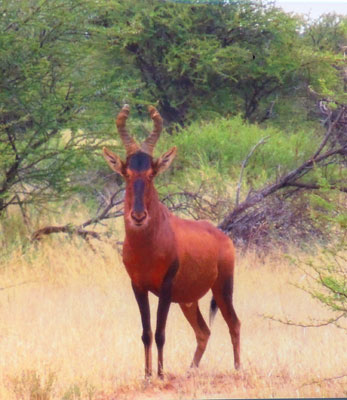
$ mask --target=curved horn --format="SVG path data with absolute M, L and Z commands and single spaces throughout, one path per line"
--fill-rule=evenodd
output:
M 130 109 L 129 105 L 125 104 L 122 108 L 118 115 L 116 119 L 116 123 L 119 134 L 123 142 L 127 155 L 130 155 L 134 153 L 139 150 L 139 146 L 138 145 L 132 137 L 131 137 L 126 128 L 126 121 L 128 117 L 130 110 Z
M 152 156 L 154 148 L 159 138 L 163 125 L 163 121 L 159 113 L 154 106 L 149 106 L 148 109 L 150 116 L 153 121 L 154 125 L 154 129 L 144 142 L 142 143 L 141 147 L 141 151 L 142 151 Z

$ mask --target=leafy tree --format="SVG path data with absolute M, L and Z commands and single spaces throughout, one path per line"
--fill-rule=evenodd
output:
M 91 158 L 92 153 L 98 143 L 89 139 L 98 137 L 105 127 L 102 118 L 106 112 L 109 118 L 114 101 L 109 101 L 117 89 L 112 90 L 112 77 L 104 63 L 107 59 L 107 52 L 103 51 L 101 36 L 95 26 L 91 26 L 90 19 L 94 11 L 93 2 L 65 0 L 54 1 L 50 0 L 38 1 L 28 0 L 17 2 L 6 0 L 1 2 L 0 11 L 0 105 L 0 214 L 11 204 L 26 204 L 34 200 L 38 203 L 63 198 L 77 188 L 72 183 L 72 175 L 83 168 Z M 108 87 L 107 97 L 103 88 Z
M 327 58 L 332 54 L 336 54 L 336 62 L 333 63 L 330 61 L 337 73 L 334 75 L 321 73 L 319 77 L 319 81 L 315 88 L 323 98 L 329 99 L 342 104 L 347 104 L 347 98 L 346 92 L 347 84 L 347 70 L 345 62 L 347 34 L 347 17 L 335 14 L 327 14 L 322 16 L 312 23 L 306 26 L 304 36 L 304 40 L 315 50 Z M 331 84 L 332 79 L 336 81 L 333 91 Z
M 335 55 L 327 51 L 323 54 L 301 38 L 300 31 L 304 29 L 303 22 L 270 5 L 252 1 L 235 2 L 219 4 L 201 4 L 197 2 L 182 4 L 171 2 L 145 2 L 141 0 L 131 0 L 125 4 L 113 2 L 114 8 L 106 12 L 98 19 L 108 32 L 115 57 L 121 57 L 128 66 L 127 70 L 139 83 L 138 89 L 128 94 L 134 102 L 141 103 L 158 101 L 160 110 L 168 123 L 177 122 L 181 124 L 190 119 L 242 112 L 246 119 L 260 121 L 266 119 L 269 107 L 278 96 L 290 96 L 304 90 L 310 85 L 315 88 L 323 85 L 320 79 L 325 76 L 324 84 L 328 90 L 338 89 L 339 77 L 333 65 L 337 62 Z
M 335 53 L 340 53 L 342 49 L 346 46 L 347 32 L 347 17 L 342 15 L 334 14 L 324 14 L 314 21 L 310 23 L 307 23 L 305 31 L 305 38 L 307 42 L 320 51 L 332 51 Z

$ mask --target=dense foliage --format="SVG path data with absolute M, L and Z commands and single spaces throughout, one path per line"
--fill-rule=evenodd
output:
M 193 2 L 186 4 L 151 2 L 133 0 L 106 12 L 100 23 L 108 33 L 115 56 L 121 56 L 140 84 L 132 94 L 135 102 L 157 101 L 166 121 L 183 124 L 192 118 L 234 114 L 241 112 L 245 118 L 254 121 L 262 121 L 268 118 L 275 102 L 281 103 L 282 99 L 304 96 L 309 85 L 318 93 L 330 91 L 343 92 L 335 66 L 342 63 L 340 46 L 344 43 L 346 23 L 337 17 L 329 16 L 313 25 L 306 26 L 303 20 L 293 17 L 270 5 L 251 1 L 233 2 L 228 5 L 215 4 L 203 5 Z M 332 24 L 335 29 L 335 36 L 318 43 L 322 31 L 332 35 Z
M 72 191 L 92 193 L 109 173 L 99 154 L 103 142 L 112 138 L 115 144 L 113 116 L 125 101 L 132 105 L 130 128 L 141 139 L 150 128 L 144 106 L 154 102 L 164 117 L 167 128 L 160 145 L 162 149 L 172 142 L 179 146 L 179 156 L 174 170 L 158 183 L 163 196 L 183 186 L 196 189 L 211 181 L 209 197 L 225 197 L 225 206 L 216 215 L 216 219 L 235 203 L 235 183 L 239 177 L 242 162 L 252 147 L 262 138 L 266 138 L 266 144 L 257 149 L 245 171 L 242 190 L 256 189 L 302 162 L 323 133 L 316 107 L 317 99 L 328 99 L 331 108 L 346 102 L 344 90 L 346 83 L 342 52 L 346 37 L 346 17 L 328 15 L 310 23 L 299 17 L 288 15 L 270 3 L 249 1 L 214 4 L 203 4 L 193 1 L 185 3 L 141 0 L 117 1 L 28 0 L 17 2 L 6 0 L 0 4 L 0 105 L 0 214 L 10 205 L 18 204 L 23 208 L 29 203 L 37 205 L 66 198 Z M 334 162 L 318 172 L 329 183 L 343 180 L 343 170 L 334 167 Z
M 105 114 L 110 115 L 114 106 L 111 101 L 102 96 L 102 89 L 107 81 L 106 64 L 107 54 L 103 55 L 97 33 L 88 22 L 88 16 L 92 11 L 90 2 L 62 1 L 27 1 L 17 2 L 7 1 L 1 2 L 0 37 L 1 48 L 0 65 L 1 76 L 0 83 L 0 213 L 11 204 L 45 203 L 66 197 L 72 190 L 79 189 L 79 185 L 72 184 L 73 175 L 79 174 L 88 164 L 91 155 L 102 137 L 104 131 L 109 129 L 109 124 L 103 123 Z

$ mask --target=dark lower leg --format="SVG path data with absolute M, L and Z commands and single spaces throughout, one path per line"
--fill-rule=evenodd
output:
M 157 323 L 155 335 L 155 339 L 158 351 L 158 376 L 162 378 L 163 376 L 163 349 L 165 341 L 165 330 L 167 318 L 171 302 L 171 296 L 172 286 L 173 280 L 175 276 L 179 266 L 178 260 L 175 260 L 170 266 L 165 276 L 160 290 L 159 297 L 158 309 L 157 314 Z
M 158 376 L 162 378 L 163 376 L 163 350 L 165 342 L 165 329 L 167 317 L 170 305 L 170 301 L 164 298 L 160 298 L 159 301 L 158 311 L 157 318 L 157 325 L 155 335 L 155 339 L 157 347 L 158 353 Z
M 143 292 L 137 288 L 133 284 L 133 289 L 140 311 L 142 324 L 143 328 L 142 339 L 144 345 L 145 355 L 145 378 L 151 376 L 152 372 L 152 359 L 151 350 L 153 335 L 151 330 L 150 321 L 150 310 L 148 298 L 148 292 Z

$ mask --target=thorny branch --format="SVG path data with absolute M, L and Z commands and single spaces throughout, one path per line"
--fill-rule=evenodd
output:
M 334 318 L 329 319 L 329 320 L 314 324 L 299 322 L 294 322 L 290 320 L 285 320 L 278 318 L 273 317 L 275 316 L 267 315 L 262 315 L 264 318 L 287 325 L 298 327 L 309 328 L 314 328 L 327 326 L 333 324 L 340 328 L 344 329 L 346 329 L 340 326 L 341 325 L 336 324 L 341 318 L 346 317 L 346 312 L 343 312 L 343 313 Z
M 312 319 L 308 322 L 301 322 L 293 321 L 288 318 L 281 318 L 270 315 L 262 315 L 262 317 L 287 325 L 308 328 L 314 328 L 327 326 L 332 324 L 340 329 L 347 330 L 347 326 L 338 321 L 346 320 L 347 316 L 347 311 L 346 302 L 347 298 L 346 291 L 346 269 L 342 267 L 341 262 L 346 264 L 346 257 L 343 255 L 346 248 L 343 241 L 326 248 L 324 253 L 320 258 L 319 264 L 310 260 L 300 260 L 296 258 L 293 260 L 297 268 L 304 273 L 303 278 L 308 278 L 306 283 L 303 285 L 296 283 L 292 283 L 292 285 L 310 295 L 313 299 L 317 300 L 323 305 L 328 307 L 333 314 L 331 318 L 323 320 L 316 320 Z

